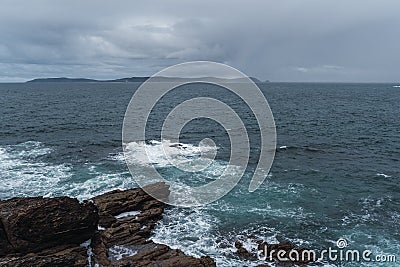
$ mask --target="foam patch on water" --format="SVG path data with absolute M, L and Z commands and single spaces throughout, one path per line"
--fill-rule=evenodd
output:
M 346 226 L 351 225 L 363 225 L 367 223 L 376 222 L 380 222 L 385 214 L 381 212 L 383 212 L 383 208 L 389 205 L 393 201 L 391 196 L 381 197 L 375 198 L 371 197 L 361 198 L 359 201 L 360 207 L 361 205 L 359 213 L 350 212 L 342 218 L 342 225 Z M 390 217 L 385 220 L 390 220 Z
M 82 170 L 78 171 L 85 175 L 91 177 L 83 181 L 77 181 L 71 180 L 69 183 L 63 184 L 61 190 L 54 193 L 59 194 L 59 193 L 77 198 L 80 200 L 88 199 L 95 196 L 117 189 L 121 189 L 122 190 L 137 187 L 136 183 L 128 171 L 114 173 L 112 172 L 104 173 L 100 167 L 96 166 L 88 165 L 90 166 L 84 166 Z
M 368 250 L 372 252 L 370 257 L 373 261 L 375 256 L 380 255 L 395 255 L 398 262 L 398 253 L 400 250 L 400 243 L 394 238 L 390 236 L 372 235 L 367 229 L 361 228 L 352 228 L 354 229 L 349 229 L 348 234 L 343 235 L 343 239 L 344 237 L 348 243 L 347 249 L 356 249 L 362 252 Z M 370 267 L 377 266 L 398 266 L 391 262 L 382 263 L 382 265 L 377 264 L 377 262 L 367 262 L 363 261 L 361 266 L 366 266 Z M 360 266 L 360 262 L 351 262 L 345 266 L 352 266 L 356 267 Z M 334 241 L 332 247 L 335 247 Z
M 380 176 L 385 178 L 389 178 L 392 176 L 382 173 L 378 173 L 375 175 Z
M 267 242 L 276 243 L 276 230 L 265 227 L 261 227 L 257 229 L 260 234 L 255 236 L 253 230 L 247 230 L 240 232 L 233 232 L 221 233 L 218 228 L 219 222 L 217 218 L 209 214 L 206 207 L 186 209 L 178 208 L 169 208 L 164 213 L 163 220 L 157 224 L 152 240 L 157 243 L 166 244 L 172 248 L 182 250 L 185 254 L 196 257 L 199 257 L 207 255 L 213 258 L 216 262 L 218 266 L 256 266 L 266 262 L 258 261 L 247 261 L 240 258 L 236 255 L 236 249 L 234 245 L 236 241 L 240 241 L 246 249 L 253 252 L 257 251 L 256 239 L 262 240 Z
M 114 189 L 124 189 L 137 187 L 128 170 L 118 172 L 106 170 L 99 165 L 93 164 L 85 164 L 76 167 L 66 164 L 57 164 L 46 161 L 45 157 L 52 153 L 54 149 L 40 142 L 33 141 L 30 141 L 19 144 L 0 147 L 0 199 L 5 199 L 13 197 L 20 197 L 43 196 L 47 197 L 64 196 L 76 197 L 80 200 L 87 199 Z
M 25 197 L 35 195 L 48 195 L 52 193 L 52 188 L 56 187 L 60 180 L 71 177 L 71 168 L 65 164 L 50 164 L 42 161 L 38 158 L 52 152 L 51 149 L 43 146 L 43 144 L 39 142 L 30 142 L 32 141 L 12 146 L 8 146 L 0 148 L 0 175 L 1 179 L 0 188 L 0 198 L 14 197 L 18 196 Z
M 154 167 L 163 178 L 171 183 L 171 187 L 178 198 L 187 200 L 187 203 L 196 203 L 197 200 L 189 198 L 188 190 L 192 187 L 204 185 L 220 178 L 223 174 L 235 176 L 239 174 L 243 167 L 237 166 L 229 166 L 227 161 L 219 160 L 214 160 L 213 154 L 217 148 L 213 145 L 208 146 L 201 142 L 198 146 L 190 144 L 178 143 L 173 143 L 168 140 L 158 141 L 153 140 L 146 142 L 132 142 L 125 145 L 125 153 L 126 161 L 133 176 L 149 184 L 159 181 L 159 177 L 154 175 Z M 113 155 L 113 159 L 121 160 L 120 156 Z M 168 150 L 166 155 L 164 150 Z
M 52 163 L 49 159 L 54 149 L 40 142 L 30 141 L 19 144 L 0 147 L 0 178 L 2 182 L 0 185 L 0 199 L 15 197 L 43 196 L 47 197 L 66 196 L 75 197 L 81 200 L 88 199 L 94 196 L 116 189 L 125 189 L 137 187 L 135 180 L 126 168 L 122 168 L 118 171 L 102 167 L 103 162 L 95 163 L 86 163 L 81 165 L 73 166 L 69 164 L 62 164 Z M 221 161 L 215 161 L 203 172 L 192 173 L 185 175 L 181 170 L 169 167 L 172 165 L 165 163 L 164 168 L 166 172 L 166 176 L 179 184 L 184 185 L 188 179 L 197 184 L 207 183 L 214 179 L 218 179 L 225 169 L 228 163 Z M 192 158 L 208 149 L 190 145 L 182 144 L 178 147 L 168 141 L 164 141 L 169 145 L 172 145 L 172 150 L 184 150 L 183 154 L 176 157 L 186 157 L 187 162 L 192 162 Z M 149 145 L 154 151 L 155 160 L 159 162 L 157 152 L 162 147 L 160 142 L 152 141 Z M 134 176 L 141 176 L 146 174 L 146 168 L 143 166 L 139 166 Z M 121 154 L 112 154 L 106 161 L 122 160 Z
M 127 164 L 154 165 L 157 167 L 170 167 L 175 165 L 189 163 L 203 155 L 208 153 L 215 152 L 216 147 L 204 145 L 204 144 L 197 146 L 190 144 L 178 143 L 174 143 L 168 140 L 162 140 L 162 142 L 154 140 L 147 142 L 131 142 L 125 145 L 125 153 Z

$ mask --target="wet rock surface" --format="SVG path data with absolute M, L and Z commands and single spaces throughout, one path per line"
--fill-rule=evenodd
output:
M 76 199 L 66 197 L 52 198 L 35 197 L 31 198 L 17 198 L 0 201 L 0 266 L 96 266 L 149 266 L 176 267 L 191 266 L 196 267 L 215 266 L 215 262 L 209 257 L 197 258 L 185 255 L 182 251 L 170 248 L 165 245 L 157 244 L 150 240 L 152 230 L 161 218 L 166 205 L 150 196 L 147 192 L 156 192 L 158 196 L 167 198 L 169 194 L 169 187 L 163 183 L 156 183 L 143 189 L 115 190 L 96 197 L 80 204 Z
M 54 198 L 49 198 L 36 197 L 32 198 L 15 198 L 5 201 L 0 202 L 0 219 L 2 227 L 2 242 L 8 242 L 8 252 L 24 253 L 35 252 L 60 245 L 71 244 L 79 244 L 91 238 L 97 228 L 98 220 L 98 213 L 97 209 L 93 203 L 87 202 L 79 203 L 78 200 L 66 197 Z
M 0 259 L 0 266 L 19 267 L 35 266 L 40 267 L 52 267 L 54 266 L 59 267 L 63 266 L 80 267 L 88 266 L 88 259 L 87 250 L 85 247 L 77 246 L 59 246 L 53 248 L 44 250 L 37 253 L 30 253 L 23 255 L 19 254 L 13 255 L 9 255 Z

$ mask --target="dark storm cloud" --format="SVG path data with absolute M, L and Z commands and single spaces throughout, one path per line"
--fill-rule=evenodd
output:
M 150 75 L 169 65 L 190 60 L 211 60 L 229 64 L 248 74 L 264 79 L 286 81 L 392 81 L 399 80 L 400 56 L 398 49 L 400 38 L 400 2 L 396 0 L 388 1 L 355 0 L 351 1 L 334 0 L 270 1 L 156 1 L 15 1 L 1 1 L 0 16 L 0 80 L 22 80 L 38 77 L 58 76 L 104 78 L 140 75 Z

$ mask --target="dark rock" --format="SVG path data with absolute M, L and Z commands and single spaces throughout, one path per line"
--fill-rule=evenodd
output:
M 0 258 L 0 266 L 8 267 L 25 267 L 29 266 L 42 267 L 62 267 L 66 266 L 77 267 L 83 267 L 88 266 L 88 257 L 86 248 L 77 246 L 78 247 L 66 247 L 62 246 L 48 249 L 36 254 L 35 253 L 27 254 L 23 256 L 12 256 Z
M 255 255 L 244 248 L 242 243 L 240 241 L 236 241 L 235 243 L 235 247 L 237 248 L 236 254 L 237 254 L 242 258 L 250 260 L 255 260 L 257 259 L 256 255 Z
M 169 192 L 169 187 L 163 183 L 157 183 L 141 189 L 137 188 L 123 191 L 117 190 L 93 198 L 94 203 L 97 205 L 100 213 L 100 225 L 107 227 L 105 230 L 98 232 L 92 240 L 92 244 L 95 262 L 101 266 L 117 266 L 124 267 L 133 266 L 137 267 L 148 266 L 177 267 L 182 266 L 204 267 L 215 266 L 215 262 L 209 257 L 194 258 L 186 255 L 181 250 L 174 250 L 165 245 L 157 244 L 148 239 L 151 235 L 151 231 L 161 218 L 166 205 L 162 202 L 152 197 L 147 193 L 152 193 L 160 199 L 167 199 Z M 119 260 L 112 256 L 111 249 L 122 246 L 136 252 L 136 254 L 127 256 Z M 139 211 L 141 213 L 117 219 L 115 216 L 131 211 Z
M 13 249 L 11 245 L 8 241 L 8 239 L 2 223 L 0 219 L 0 257 L 13 252 Z
M 99 224 L 104 227 L 110 227 L 113 223 L 117 222 L 115 216 L 124 212 L 135 211 L 147 211 L 152 208 L 160 207 L 164 208 L 165 204 L 155 199 L 148 194 L 141 188 L 136 188 L 122 191 L 120 190 L 115 190 L 93 198 L 93 200 L 99 210 L 100 218 Z M 165 199 L 169 196 L 169 186 L 163 183 L 157 183 L 143 188 L 148 192 L 155 193 Z M 154 220 L 159 220 L 161 215 L 160 213 L 156 212 L 152 218 Z
M 182 251 L 172 249 L 165 245 L 157 244 L 150 240 L 151 231 L 162 216 L 166 204 L 150 196 L 147 192 L 151 192 L 161 199 L 166 199 L 169 194 L 169 187 L 163 183 L 158 183 L 142 189 L 138 188 L 123 191 L 116 190 L 94 198 L 89 202 L 80 203 L 76 200 L 67 197 L 55 198 L 16 198 L 0 202 L 0 266 L 37 266 L 44 267 L 71 266 L 75 267 L 88 266 L 90 260 L 92 264 L 104 267 L 111 266 L 152 266 L 175 267 L 183 266 L 202 267 L 215 266 L 215 262 L 209 257 L 197 258 L 185 255 Z M 122 258 L 115 251 L 122 248 L 132 252 L 125 253 Z M 78 245 L 91 238 L 90 247 L 86 248 Z M 104 228 L 97 229 L 99 224 Z
M 33 198 L 16 198 L 0 202 L 0 218 L 9 243 L 16 252 L 25 253 L 34 252 L 59 245 L 68 244 L 79 244 L 91 238 L 97 228 L 98 220 L 98 214 L 97 209 L 94 204 L 89 202 L 79 203 L 78 200 L 66 197 L 54 198 L 49 198 L 35 197 Z
M 124 267 L 148 267 L 152 266 L 157 267 L 209 267 L 216 266 L 215 262 L 209 257 L 196 258 L 185 255 L 182 251 L 178 250 L 174 250 L 164 245 L 156 245 L 152 248 L 143 250 L 139 252 L 135 255 L 124 259 L 118 262 L 115 266 Z

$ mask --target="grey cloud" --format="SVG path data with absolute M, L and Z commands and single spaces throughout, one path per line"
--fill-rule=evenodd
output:
M 169 65 L 190 60 L 211 60 L 229 64 L 250 75 L 265 79 L 284 81 L 392 81 L 399 80 L 397 71 L 400 67 L 400 55 L 397 51 L 400 33 L 399 1 L 393 0 L 374 1 L 370 0 L 336 1 L 305 0 L 301 1 L 207 1 L 53 1 L 49 0 L 27 1 L 8 1 L 2 1 L 0 12 L 0 81 L 23 80 L 36 77 L 57 76 L 84 76 L 92 78 L 113 78 L 138 75 L 150 75 Z

